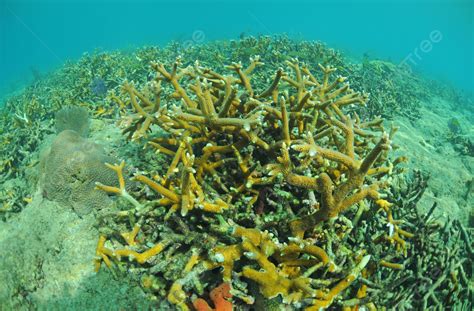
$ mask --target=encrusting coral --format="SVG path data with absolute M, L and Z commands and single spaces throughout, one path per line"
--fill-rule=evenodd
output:
M 395 229 L 387 238 L 403 247 L 404 239 L 412 237 L 391 216 L 391 204 L 385 199 L 384 190 L 389 184 L 388 177 L 401 159 L 390 162 L 387 156 L 395 129 L 388 133 L 384 131 L 381 118 L 362 122 L 357 115 L 348 116 L 344 112 L 346 106 L 366 103 L 367 95 L 353 91 L 341 76 L 334 76 L 335 68 L 323 65 L 314 73 L 296 59 L 287 62 L 288 70 L 278 69 L 268 86 L 254 82 L 253 73 L 263 64 L 259 57 L 253 57 L 247 67 L 237 62 L 226 67 L 232 74 L 224 75 L 198 64 L 182 68 L 179 58 L 168 70 L 162 63 L 151 63 L 158 76 L 148 87 L 148 96 L 127 81 L 122 87 L 128 98 L 113 96 L 126 118 L 133 120 L 124 130 L 132 140 L 143 140 L 157 152 L 170 157 L 170 165 L 161 172 L 138 172 L 132 179 L 151 189 L 159 196 L 153 199 L 155 206 L 170 206 L 163 219 L 167 221 L 179 210 L 183 225 L 217 232 L 223 237 L 209 246 L 201 245 L 197 255 L 191 257 L 181 278 L 175 280 L 168 295 L 168 301 L 184 310 L 188 309 L 185 288 L 189 288 L 189 279 L 221 267 L 223 281 L 230 283 L 237 278 L 257 283 L 263 296 L 269 299 L 281 296 L 284 302 L 314 310 L 328 307 L 343 296 L 348 298 L 347 290 L 365 270 L 372 257 L 363 248 L 351 250 L 339 243 L 353 227 L 343 215 L 349 210 L 369 199 L 387 214 L 387 223 Z M 239 222 L 237 206 L 256 203 L 262 188 L 282 185 L 296 196 L 313 198 L 309 208 L 299 212 L 297 205 L 288 207 L 298 215 L 279 223 L 271 232 L 235 224 L 230 219 Z M 165 242 L 155 242 L 155 247 L 141 254 L 127 249 L 111 250 L 103 246 L 105 237 L 99 239 L 97 268 L 101 259 L 110 267 L 110 257 L 117 260 L 126 255 L 140 263 L 162 251 Z M 109 167 L 118 173 L 120 188 L 99 184 L 97 188 L 112 194 L 123 196 L 136 207 L 131 212 L 142 222 L 152 216 L 153 209 L 144 208 L 126 192 L 122 175 L 123 164 Z M 197 210 L 204 212 L 201 225 L 186 220 Z M 126 117 L 128 103 L 133 110 L 133 115 Z M 314 238 L 314 234 L 322 235 L 324 242 Z M 398 268 L 383 261 L 382 266 Z M 169 101 L 161 100 L 165 94 Z M 153 251 L 157 244 L 160 251 Z

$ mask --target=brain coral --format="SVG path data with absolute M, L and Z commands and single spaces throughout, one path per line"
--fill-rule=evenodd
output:
M 115 159 L 106 155 L 103 148 L 99 145 L 88 140 L 82 137 L 78 132 L 70 130 L 64 130 L 56 137 L 51 146 L 42 156 L 40 168 L 40 188 L 44 197 L 61 203 L 70 205 L 79 215 L 89 214 L 92 210 L 101 208 L 110 203 L 108 196 L 101 191 L 95 190 L 95 183 L 98 182 L 109 185 L 117 183 L 115 173 L 108 169 L 104 164 L 106 162 L 114 163 Z

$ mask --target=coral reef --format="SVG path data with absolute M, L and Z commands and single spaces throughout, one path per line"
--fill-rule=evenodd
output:
M 105 81 L 102 79 L 97 77 L 93 79 L 92 82 L 90 86 L 93 94 L 100 97 L 101 96 L 105 96 L 107 93 L 107 87 Z
M 420 105 L 421 101 L 428 99 L 430 94 L 428 86 L 422 83 L 420 78 L 407 71 L 403 67 L 385 61 L 364 59 L 360 65 L 354 65 L 351 79 L 353 87 L 357 89 L 363 89 L 371 94 L 369 101 L 364 109 L 355 109 L 363 117 L 381 116 L 386 119 L 391 119 L 396 116 L 403 116 L 411 120 L 415 120 L 420 118 Z
M 392 264 L 374 273 L 370 282 L 367 274 L 361 282 L 369 286 L 375 286 L 371 290 L 385 293 L 380 295 L 375 295 L 376 303 L 391 309 L 404 310 L 418 309 L 425 310 L 429 308 L 440 309 L 448 308 L 459 310 L 467 310 L 471 308 L 469 298 L 473 296 L 472 283 L 473 256 L 472 243 L 469 232 L 460 221 L 449 218 L 445 223 L 433 216 L 437 206 L 436 202 L 427 213 L 421 213 L 417 207 L 417 203 L 421 198 L 427 187 L 429 177 L 418 171 L 414 171 L 407 186 L 401 187 L 392 186 L 391 190 L 396 208 L 393 208 L 395 216 L 404 220 L 404 225 L 412 230 L 416 230 L 416 235 L 410 239 L 410 244 L 406 245 L 408 255 L 400 260 L 394 268 Z M 372 234 L 377 235 L 376 217 L 368 220 L 361 227 L 369 236 Z M 387 258 L 395 258 L 396 253 L 388 254 Z
M 230 58 L 236 62 L 247 62 L 250 56 L 259 55 L 265 60 L 266 66 L 259 69 L 259 77 L 270 77 L 287 59 L 296 58 L 307 63 L 309 68 L 315 68 L 320 62 L 323 66 L 330 65 L 337 68 L 342 75 L 350 75 L 354 86 L 361 90 L 369 90 L 373 93 L 367 107 L 360 110 L 359 114 L 364 116 L 387 115 L 392 106 L 383 103 L 388 92 L 391 98 L 403 98 L 402 102 L 410 102 L 413 98 L 404 99 L 404 91 L 398 93 L 400 80 L 396 80 L 394 88 L 385 88 L 385 93 L 376 92 L 379 78 L 364 79 L 357 77 L 367 75 L 374 77 L 374 73 L 366 73 L 364 68 L 359 69 L 345 60 L 342 54 L 320 42 L 298 41 L 283 35 L 274 36 L 245 37 L 240 40 L 214 42 L 185 48 L 178 42 L 170 43 L 166 48 L 144 47 L 132 53 L 122 52 L 102 52 L 86 53 L 76 62 L 67 62 L 63 68 L 41 77 L 23 91 L 6 99 L 0 114 L 0 130 L 1 134 L 0 155 L 0 181 L 15 178 L 23 179 L 27 174 L 27 168 L 34 166 L 38 163 L 36 152 L 39 148 L 39 143 L 52 133 L 54 114 L 64 107 L 77 106 L 86 107 L 95 118 L 112 119 L 118 116 L 116 105 L 110 100 L 125 79 L 144 85 L 149 78 L 149 62 L 159 59 L 166 63 L 172 62 L 180 54 L 186 66 L 198 58 L 202 65 L 210 67 L 223 66 Z M 6 217 L 13 212 L 19 212 L 24 204 L 24 199 L 32 189 L 21 187 L 2 199 L 6 207 L 2 217 Z M 410 105 L 389 113 L 391 115 L 413 110 Z M 423 90 L 437 90 L 442 91 L 447 88 L 429 85 Z M 146 161 L 134 159 L 143 168 L 148 165 L 153 166 Z M 267 82 L 259 78 L 256 82 L 260 87 Z M 126 152 L 127 148 L 122 148 L 120 152 Z M 418 81 L 410 77 L 410 81 Z M 380 108 L 372 109 L 373 105 Z
M 393 142 L 397 128 L 384 129 L 384 119 L 399 115 L 415 120 L 418 116 L 418 103 L 427 85 L 414 76 L 386 62 L 372 61 L 359 65 L 348 64 L 340 53 L 317 42 L 295 41 L 284 36 L 264 37 L 184 47 L 177 42 L 165 48 L 146 47 L 130 54 L 118 52 L 86 54 L 76 63 L 69 63 L 61 70 L 38 80 L 22 94 L 8 100 L 1 114 L 0 203 L 2 219 L 35 200 L 30 195 L 35 191 L 17 182 L 38 167 L 41 191 L 46 198 L 73 205 L 76 216 L 97 218 L 95 258 L 90 258 L 90 271 L 96 270 L 99 279 L 109 272 L 118 279 L 133 280 L 146 292 L 148 303 L 157 309 L 216 310 L 283 307 L 312 310 L 329 308 L 351 310 L 385 308 L 471 308 L 472 248 L 469 230 L 456 220 L 442 223 L 418 210 L 417 203 L 426 187 L 426 180 L 418 173 L 404 189 L 399 183 L 406 157 L 399 149 L 397 158 L 391 151 L 398 148 Z M 117 126 L 123 130 L 123 140 L 104 135 L 115 157 L 108 157 L 102 147 L 86 139 L 85 110 L 93 117 L 90 133 Z M 38 143 L 51 133 L 54 114 L 66 125 L 58 127 L 59 134 L 41 159 L 37 158 Z M 88 245 L 95 242 L 88 234 Z M 77 126 L 71 126 L 71 115 Z
M 95 182 L 101 182 L 111 184 L 115 184 L 116 179 L 113 173 L 104 166 L 104 162 L 111 162 L 115 160 L 111 157 L 106 155 L 102 147 L 81 137 L 74 131 L 67 130 L 60 133 L 53 142 L 49 150 L 45 152 L 40 164 L 40 189 L 44 197 L 68 205 L 72 205 L 75 211 L 81 214 L 87 213 L 94 209 L 99 209 L 110 204 L 107 196 L 102 192 L 95 190 Z
M 136 173 L 133 179 L 154 191 L 144 196 L 161 207 L 170 206 L 162 217 L 150 216 L 156 212 L 125 192 L 122 174 L 124 164 L 108 167 L 117 172 L 121 185 L 120 189 L 99 183 L 98 189 L 124 197 L 135 207 L 118 213 L 138 216 L 138 223 L 147 222 L 149 227 L 160 218 L 165 222 L 179 210 L 182 224 L 198 234 L 215 230 L 235 243 L 214 237 L 213 247 L 188 243 L 189 250 L 196 249 L 202 260 L 172 284 L 167 300 L 182 309 L 187 309 L 185 290 L 190 290 L 189 275 L 204 275 L 218 267 L 222 267 L 222 279 L 227 282 L 235 281 L 236 272 L 240 281 L 249 280 L 259 284 L 261 294 L 267 298 L 281 297 L 285 303 L 304 306 L 309 310 L 330 307 L 335 301 L 351 298 L 349 289 L 370 262 L 371 255 L 356 245 L 339 245 L 352 226 L 351 221 L 342 215 L 368 199 L 387 213 L 386 223 L 394 228 L 387 238 L 403 254 L 406 249 L 406 239 L 414 236 L 403 229 L 401 223 L 393 219 L 390 204 L 382 195 L 388 184 L 387 178 L 401 160 L 389 161 L 387 155 L 395 129 L 385 134 L 381 119 L 362 122 L 357 115 L 349 116 L 343 112 L 346 106 L 366 103 L 366 95 L 354 91 L 344 82 L 347 78 L 334 75 L 335 68 L 319 65 L 319 72 L 312 73 L 306 65 L 296 60 L 286 61 L 287 70 L 277 70 L 271 83 L 266 86 L 253 84 L 253 72 L 263 65 L 259 57 L 253 57 L 245 68 L 240 62 L 226 66 L 230 74 L 224 75 L 198 64 L 182 68 L 179 59 L 168 70 L 162 63 L 151 63 L 158 76 L 150 84 L 151 96 L 127 82 L 122 86 L 125 97 L 113 98 L 125 113 L 128 102 L 133 112 L 130 124 L 123 129 L 132 141 L 145 140 L 150 149 L 170 157 L 170 164 L 162 174 L 157 171 Z M 263 229 L 265 223 L 248 228 L 237 207 L 242 205 L 248 210 L 258 199 L 262 188 L 280 184 L 296 198 L 313 198 L 308 206 L 302 209 L 295 203 L 286 207 L 295 215 L 269 228 L 271 233 Z M 119 262 L 121 252 L 137 260 L 141 255 L 134 251 L 104 248 L 105 237 L 100 237 L 98 249 L 99 258 L 111 267 L 109 256 Z M 162 236 L 157 244 L 160 250 L 173 243 Z M 320 242 L 314 239 L 315 233 L 320 235 Z M 168 93 L 166 104 L 162 97 Z

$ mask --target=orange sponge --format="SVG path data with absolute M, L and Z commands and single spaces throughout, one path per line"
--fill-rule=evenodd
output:
M 194 308 L 198 311 L 232 311 L 233 307 L 232 303 L 226 299 L 232 298 L 232 294 L 230 293 L 231 287 L 229 283 L 222 283 L 221 285 L 213 289 L 210 293 L 210 297 L 213 303 L 214 303 L 215 309 L 212 309 L 209 305 L 205 300 L 200 298 L 196 299 L 193 303 Z

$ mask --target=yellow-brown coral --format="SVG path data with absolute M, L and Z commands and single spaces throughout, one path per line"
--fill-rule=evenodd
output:
M 309 311 L 328 307 L 356 280 L 371 258 L 362 251 L 346 255 L 344 268 L 337 266 L 332 250 L 309 236 L 316 226 L 327 222 L 330 226 L 345 212 L 366 200 L 373 200 L 387 213 L 388 221 L 395 228 L 395 233 L 386 237 L 404 249 L 404 238 L 410 237 L 391 216 L 390 203 L 381 195 L 388 182 L 385 178 L 397 163 L 390 163 L 386 155 L 391 148 L 392 133 L 385 133 L 381 119 L 362 122 L 357 115 L 344 114 L 345 106 L 366 103 L 367 95 L 353 91 L 341 76 L 334 76 L 335 68 L 320 65 L 319 72 L 313 73 L 303 64 L 295 60 L 287 61 L 289 72 L 278 69 L 270 86 L 253 85 L 252 75 L 262 64 L 259 57 L 251 58 L 248 68 L 235 63 L 226 68 L 235 74 L 224 75 L 196 64 L 182 69 L 179 58 L 168 70 L 162 63 L 153 63 L 152 67 L 157 73 L 153 86 L 154 93 L 150 98 L 130 83 L 125 83 L 123 89 L 129 97 L 136 121 L 125 129 L 131 139 L 146 139 L 146 144 L 170 159 L 169 166 L 162 172 L 148 172 L 136 174 L 134 179 L 152 189 L 158 196 L 156 203 L 161 206 L 170 206 L 165 221 L 177 210 L 183 216 L 196 215 L 198 210 L 214 213 L 232 213 L 233 203 L 246 198 L 247 204 L 252 205 L 259 199 L 262 188 L 280 183 L 297 190 L 297 195 L 313 194 L 315 203 L 310 211 L 292 219 L 285 224 L 291 233 L 285 240 L 259 228 L 247 228 L 233 223 L 223 226 L 231 241 L 219 242 L 204 255 L 193 255 L 185 269 L 190 274 L 221 267 L 223 280 L 229 283 L 236 275 L 257 283 L 264 297 L 269 298 L 281 295 L 286 303 L 312 302 Z M 170 302 L 185 310 L 187 297 L 183 290 L 184 278 L 173 282 L 168 297 Z M 127 197 L 121 174 L 123 163 L 119 166 L 108 166 L 118 172 L 120 188 L 98 185 L 99 189 Z M 101 257 L 128 255 L 142 263 L 141 255 L 127 249 L 110 252 L 99 246 Z M 166 102 L 161 99 L 167 86 L 173 89 Z M 126 110 L 126 101 L 115 97 L 122 110 Z M 161 135 L 147 135 L 154 132 L 152 125 L 162 129 Z M 330 281 L 317 279 L 325 274 L 334 274 Z M 155 246 L 160 250 L 165 246 L 159 243 Z M 290 206 L 296 213 L 299 206 Z

